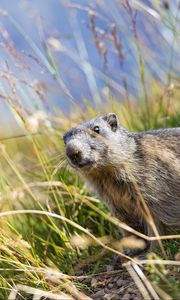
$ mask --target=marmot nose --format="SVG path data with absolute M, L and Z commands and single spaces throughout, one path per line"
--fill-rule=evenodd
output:
M 82 158 L 82 153 L 75 145 L 69 144 L 68 146 L 67 144 L 66 153 L 68 157 L 72 162 L 74 164 L 79 164 L 81 162 Z

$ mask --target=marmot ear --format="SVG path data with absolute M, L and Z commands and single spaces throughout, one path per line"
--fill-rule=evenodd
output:
M 116 131 L 119 124 L 118 118 L 117 117 L 115 113 L 108 113 L 107 115 L 102 118 L 106 121 L 107 121 L 107 122 L 111 127 L 112 131 L 116 132 L 114 131 Z

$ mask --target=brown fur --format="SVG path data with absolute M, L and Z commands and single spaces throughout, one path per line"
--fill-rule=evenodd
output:
M 163 129 L 137 133 L 129 132 L 119 124 L 115 114 L 109 114 L 106 116 L 96 118 L 88 122 L 82 124 L 71 130 L 66 134 L 65 139 L 66 146 L 74 144 L 81 151 L 82 161 L 88 160 L 93 164 L 88 167 L 82 168 L 77 168 L 81 175 L 88 180 L 101 199 L 107 204 L 112 214 L 132 227 L 146 234 L 153 235 L 151 228 L 148 224 L 142 209 L 143 203 L 138 201 L 141 195 L 151 214 L 160 234 L 165 234 L 165 228 L 174 226 L 180 228 L 180 128 L 168 129 Z M 99 135 L 89 133 L 98 125 L 100 129 Z

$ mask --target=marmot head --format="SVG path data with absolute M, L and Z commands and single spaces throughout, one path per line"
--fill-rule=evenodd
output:
M 128 139 L 128 131 L 123 127 L 119 123 L 117 116 L 113 113 L 109 113 L 109 114 L 95 118 L 87 122 L 81 123 L 76 127 L 69 130 L 64 136 L 64 141 L 66 148 L 66 152 L 67 158 L 69 162 L 72 167 L 81 171 L 89 170 L 106 167 L 112 165 L 112 161 L 113 149 L 118 150 L 118 154 L 125 155 L 125 157 L 127 152 L 125 144 Z

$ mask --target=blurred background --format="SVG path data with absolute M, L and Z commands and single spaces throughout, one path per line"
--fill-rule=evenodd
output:
M 170 90 L 179 89 L 180 65 L 179 42 L 180 44 L 179 17 L 180 4 L 178 0 L 165 1 L 110 1 L 102 0 L 84 1 L 48 0 L 30 1 L 18 0 L 14 1 L 0 0 L 0 54 L 1 58 L 0 69 L 1 80 L 0 85 L 0 116 L 1 120 L 0 137 L 12 136 L 20 133 L 23 127 L 20 115 L 25 119 L 36 111 L 43 111 L 55 115 L 59 112 L 69 115 L 79 107 L 85 112 L 88 103 L 97 113 L 106 104 L 115 99 L 119 103 L 124 101 L 132 106 L 138 99 L 147 102 L 156 88 Z

